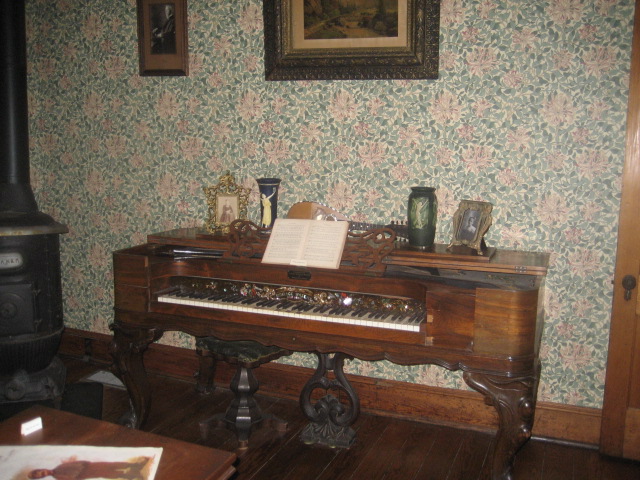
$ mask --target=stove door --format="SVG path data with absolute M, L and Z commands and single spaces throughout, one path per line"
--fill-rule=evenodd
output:
M 4 285 L 0 287 L 0 336 L 19 335 L 23 334 L 36 333 L 34 305 L 33 285 L 29 283 L 30 284 Z

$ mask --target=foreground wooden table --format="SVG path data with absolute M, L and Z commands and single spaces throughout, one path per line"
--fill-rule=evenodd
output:
M 155 480 L 174 480 L 180 478 L 195 480 L 224 480 L 230 478 L 236 470 L 232 465 L 236 458 L 235 454 L 124 427 L 111 423 L 96 420 L 41 406 L 34 406 L 0 423 L 0 445 L 73 445 L 135 447 L 162 447 L 163 451 Z M 42 417 L 43 429 L 25 436 L 21 435 L 21 424 L 37 417 Z

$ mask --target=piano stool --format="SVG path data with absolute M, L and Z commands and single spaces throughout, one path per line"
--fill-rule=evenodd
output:
M 239 450 L 247 450 L 250 435 L 256 426 L 269 426 L 280 432 L 286 431 L 287 425 L 286 421 L 272 415 L 263 413 L 253 396 L 260 386 L 252 370 L 263 364 L 284 356 L 291 355 L 291 351 L 274 346 L 266 346 L 254 341 L 225 341 L 210 336 L 196 338 L 196 351 L 199 357 L 199 369 L 196 388 L 199 392 L 207 394 L 213 392 L 216 361 L 221 360 L 237 366 L 236 372 L 230 384 L 230 390 L 236 395 L 224 413 L 220 413 L 199 422 L 200 432 L 203 440 L 207 438 L 211 425 L 222 426 L 235 431 L 239 444 Z

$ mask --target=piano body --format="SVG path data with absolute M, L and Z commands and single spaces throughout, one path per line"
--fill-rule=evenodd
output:
M 309 432 L 330 430 L 337 445 L 349 445 L 354 435 L 350 426 L 359 414 L 359 401 L 342 370 L 343 361 L 352 357 L 372 361 L 385 359 L 400 365 L 435 364 L 451 370 L 462 370 L 465 383 L 485 396 L 485 400 L 497 409 L 499 420 L 491 473 L 493 479 L 510 479 L 514 455 L 531 436 L 540 368 L 538 355 L 543 323 L 543 289 L 549 254 L 492 250 L 485 256 L 456 255 L 437 244 L 434 252 L 419 252 L 397 245 L 374 271 L 341 267 L 338 271 L 262 264 L 252 250 L 244 257 L 229 253 L 234 248 L 226 237 L 216 237 L 197 229 L 181 229 L 148 236 L 148 243 L 114 252 L 115 318 L 111 351 L 117 372 L 129 391 L 132 409 L 127 420 L 131 427 L 141 427 L 148 415 L 152 400 L 143 364 L 143 352 L 166 331 L 182 331 L 194 336 L 213 336 L 227 341 L 252 340 L 294 351 L 315 353 L 318 357 L 318 368 L 301 393 L 301 406 L 311 422 Z M 344 391 L 350 400 L 346 406 L 330 396 L 320 399 L 322 409 L 312 405 L 311 392 L 318 388 Z M 318 410 L 329 411 L 330 425 L 322 424 Z

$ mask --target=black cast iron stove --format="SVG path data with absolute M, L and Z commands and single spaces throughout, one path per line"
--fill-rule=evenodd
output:
M 49 216 L 39 211 L 30 183 L 27 92 L 25 15 L 24 0 L 0 0 L 3 14 L 0 18 L 0 286 L 0 403 L 20 402 L 59 398 L 63 391 L 66 374 L 63 364 L 56 356 L 63 329 L 63 320 L 59 249 L 59 235 L 68 231 L 66 226 L 58 223 Z

